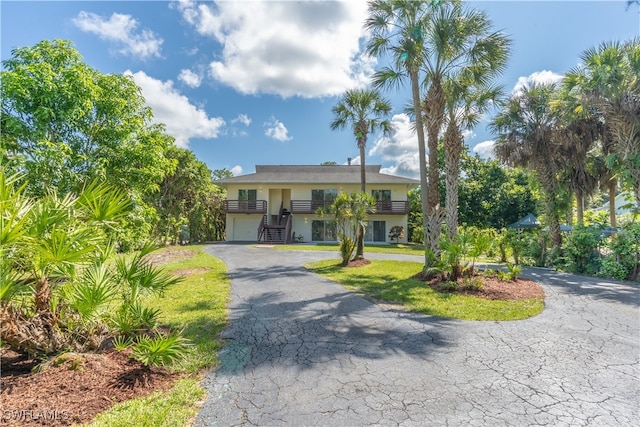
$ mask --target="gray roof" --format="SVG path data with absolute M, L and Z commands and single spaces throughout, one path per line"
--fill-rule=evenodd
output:
M 360 165 L 354 165 L 256 165 L 256 172 L 251 174 L 237 176 L 215 181 L 215 184 L 225 187 L 229 184 L 307 184 L 313 183 L 322 184 L 360 184 Z M 413 187 L 419 185 L 419 180 L 380 173 L 381 165 L 366 165 L 366 184 L 405 184 Z

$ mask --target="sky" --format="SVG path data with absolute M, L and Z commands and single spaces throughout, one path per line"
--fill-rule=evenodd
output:
M 210 169 L 229 169 L 236 175 L 254 173 L 256 164 L 316 165 L 328 161 L 359 164 L 358 150 L 351 130 L 331 131 L 332 108 L 347 89 L 364 87 L 383 59 L 371 58 L 364 51 L 368 34 L 363 29 L 367 6 L 364 0 L 334 1 L 285 1 L 263 0 L 202 2 L 188 1 L 0 1 L 0 59 L 10 59 L 12 49 L 54 39 L 71 40 L 87 64 L 103 73 L 124 73 L 133 76 L 158 122 L 164 123 L 178 146 L 192 150 Z M 637 5 L 627 9 L 626 1 L 478 1 L 465 2 L 470 6 L 486 11 L 495 29 L 503 32 L 512 40 L 512 51 L 505 72 L 496 80 L 510 92 L 534 81 L 559 82 L 563 74 L 579 65 L 581 53 L 604 42 L 629 40 L 640 35 L 640 11 Z M 408 116 L 402 112 L 411 96 L 409 84 L 396 91 L 383 93 L 393 104 L 391 134 L 368 136 L 366 164 L 381 164 L 385 173 L 415 178 L 419 175 L 417 139 Z M 491 112 L 473 129 L 464 133 L 466 146 L 483 157 L 490 156 L 494 137 L 487 129 Z

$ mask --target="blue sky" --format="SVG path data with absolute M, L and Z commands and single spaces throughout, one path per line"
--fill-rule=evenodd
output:
M 130 73 L 140 87 L 157 121 L 164 123 L 179 146 L 189 148 L 211 169 L 231 169 L 236 175 L 254 172 L 255 164 L 318 164 L 327 160 L 344 164 L 349 156 L 358 162 L 358 152 L 351 131 L 330 131 L 331 109 L 345 89 L 365 85 L 378 62 L 363 53 L 366 35 L 361 28 L 367 12 L 365 1 L 327 2 L 302 2 L 265 0 L 209 2 L 175 1 L 0 1 L 1 59 L 10 58 L 12 48 L 33 45 L 44 39 L 65 39 L 73 41 L 86 63 L 104 73 Z M 580 52 L 609 40 L 627 40 L 640 35 L 640 13 L 636 5 L 627 11 L 625 1 L 472 1 L 467 4 L 485 10 L 497 28 L 512 38 L 512 51 L 507 70 L 498 80 L 510 90 L 533 80 L 554 81 L 579 63 Z M 371 135 L 367 147 L 367 164 L 382 164 L 385 172 L 417 178 L 418 168 L 417 143 L 407 116 L 402 113 L 410 94 L 408 85 L 398 92 L 384 94 L 392 100 L 394 132 L 389 136 Z M 485 156 L 490 150 L 492 136 L 486 129 L 488 118 L 466 135 L 466 145 Z

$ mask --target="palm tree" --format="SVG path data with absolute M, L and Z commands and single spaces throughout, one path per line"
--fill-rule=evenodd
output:
M 386 118 L 392 110 L 390 102 L 381 95 L 378 91 L 369 89 L 356 89 L 346 91 L 340 100 L 332 109 L 334 115 L 334 119 L 330 125 L 332 130 L 343 129 L 348 126 L 352 127 L 353 131 L 359 151 L 361 171 L 361 191 L 366 193 L 365 154 L 365 150 L 368 137 L 368 134 L 381 130 L 388 133 L 391 129 L 390 123 Z
M 447 127 L 443 137 L 444 143 L 445 167 L 445 204 L 447 231 L 447 239 L 452 242 L 457 234 L 458 218 L 458 188 L 460 173 L 460 158 L 464 145 L 462 130 L 472 127 L 478 123 L 484 113 L 502 93 L 502 87 L 493 87 L 482 84 L 483 79 L 478 79 L 479 84 L 474 84 L 473 79 L 461 79 L 450 81 L 444 86 L 447 94 L 445 110 Z
M 606 154 L 610 154 L 610 164 L 614 167 L 613 176 L 617 171 L 621 180 L 633 189 L 636 201 L 636 207 L 640 210 L 640 78 L 640 39 L 634 39 L 625 43 L 615 42 L 605 42 L 596 49 L 589 49 L 581 54 L 582 64 L 568 73 L 565 79 L 565 90 L 571 92 L 580 101 L 575 110 L 593 116 L 603 122 L 605 133 L 602 137 L 602 151 Z M 610 199 L 615 196 L 615 180 L 610 187 Z M 611 224 L 615 226 L 615 211 L 611 212 Z M 612 199 L 609 204 L 614 205 Z
M 559 168 L 558 163 L 561 159 L 557 159 L 558 145 L 555 140 L 556 124 L 556 118 L 551 107 L 551 101 L 556 89 L 554 84 L 544 85 L 534 84 L 511 97 L 506 106 L 490 123 L 490 129 L 497 135 L 497 139 L 494 150 L 498 158 L 512 166 L 524 166 L 535 170 L 545 193 L 546 211 L 548 218 L 552 244 L 555 248 L 561 246 L 561 239 L 558 206 L 558 186 L 557 173 Z
M 408 78 L 411 86 L 412 100 L 418 143 L 421 191 L 421 207 L 424 214 L 428 211 L 427 190 L 427 172 L 425 139 L 420 102 L 421 98 L 420 79 L 420 71 L 426 47 L 423 42 L 423 23 L 427 16 L 431 13 L 432 7 L 424 2 L 408 0 L 374 0 L 369 2 L 368 11 L 369 15 L 365 22 L 365 28 L 372 33 L 366 48 L 367 53 L 376 56 L 383 56 L 390 55 L 392 63 L 376 72 L 373 77 L 374 85 L 379 88 L 397 88 Z M 425 269 L 433 264 L 435 258 L 434 253 L 426 243 L 428 239 L 429 224 L 427 216 L 423 214 L 423 236 L 425 243 Z
M 366 194 L 366 173 L 365 150 L 368 134 L 380 130 L 386 133 L 392 129 L 390 123 L 386 118 L 390 113 L 392 109 L 390 102 L 381 95 L 378 91 L 369 89 L 355 89 L 346 91 L 340 100 L 332 109 L 335 118 L 330 125 L 332 130 L 343 129 L 348 126 L 352 127 L 358 148 L 360 157 L 361 191 Z M 364 255 L 364 224 L 361 224 L 356 239 L 357 249 L 355 259 L 362 259 Z
M 429 155 L 429 204 L 433 210 L 428 214 L 433 218 L 441 216 L 437 213 L 439 202 L 437 156 L 438 137 L 445 121 L 445 111 L 448 95 L 445 90 L 448 81 L 454 80 L 470 82 L 462 84 L 485 84 L 498 73 L 504 69 L 509 51 L 510 40 L 503 33 L 491 31 L 492 24 L 484 12 L 464 7 L 460 1 L 441 2 L 425 23 L 425 43 L 429 47 L 423 63 L 425 75 L 423 84 L 428 88 L 424 99 L 423 106 L 428 135 L 427 140 Z M 438 236 L 440 220 L 434 220 L 432 225 L 436 227 L 434 231 Z

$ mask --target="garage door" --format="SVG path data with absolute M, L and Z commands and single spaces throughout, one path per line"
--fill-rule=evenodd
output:
M 257 241 L 257 229 L 260 221 L 259 217 L 240 217 L 233 219 L 233 241 Z

